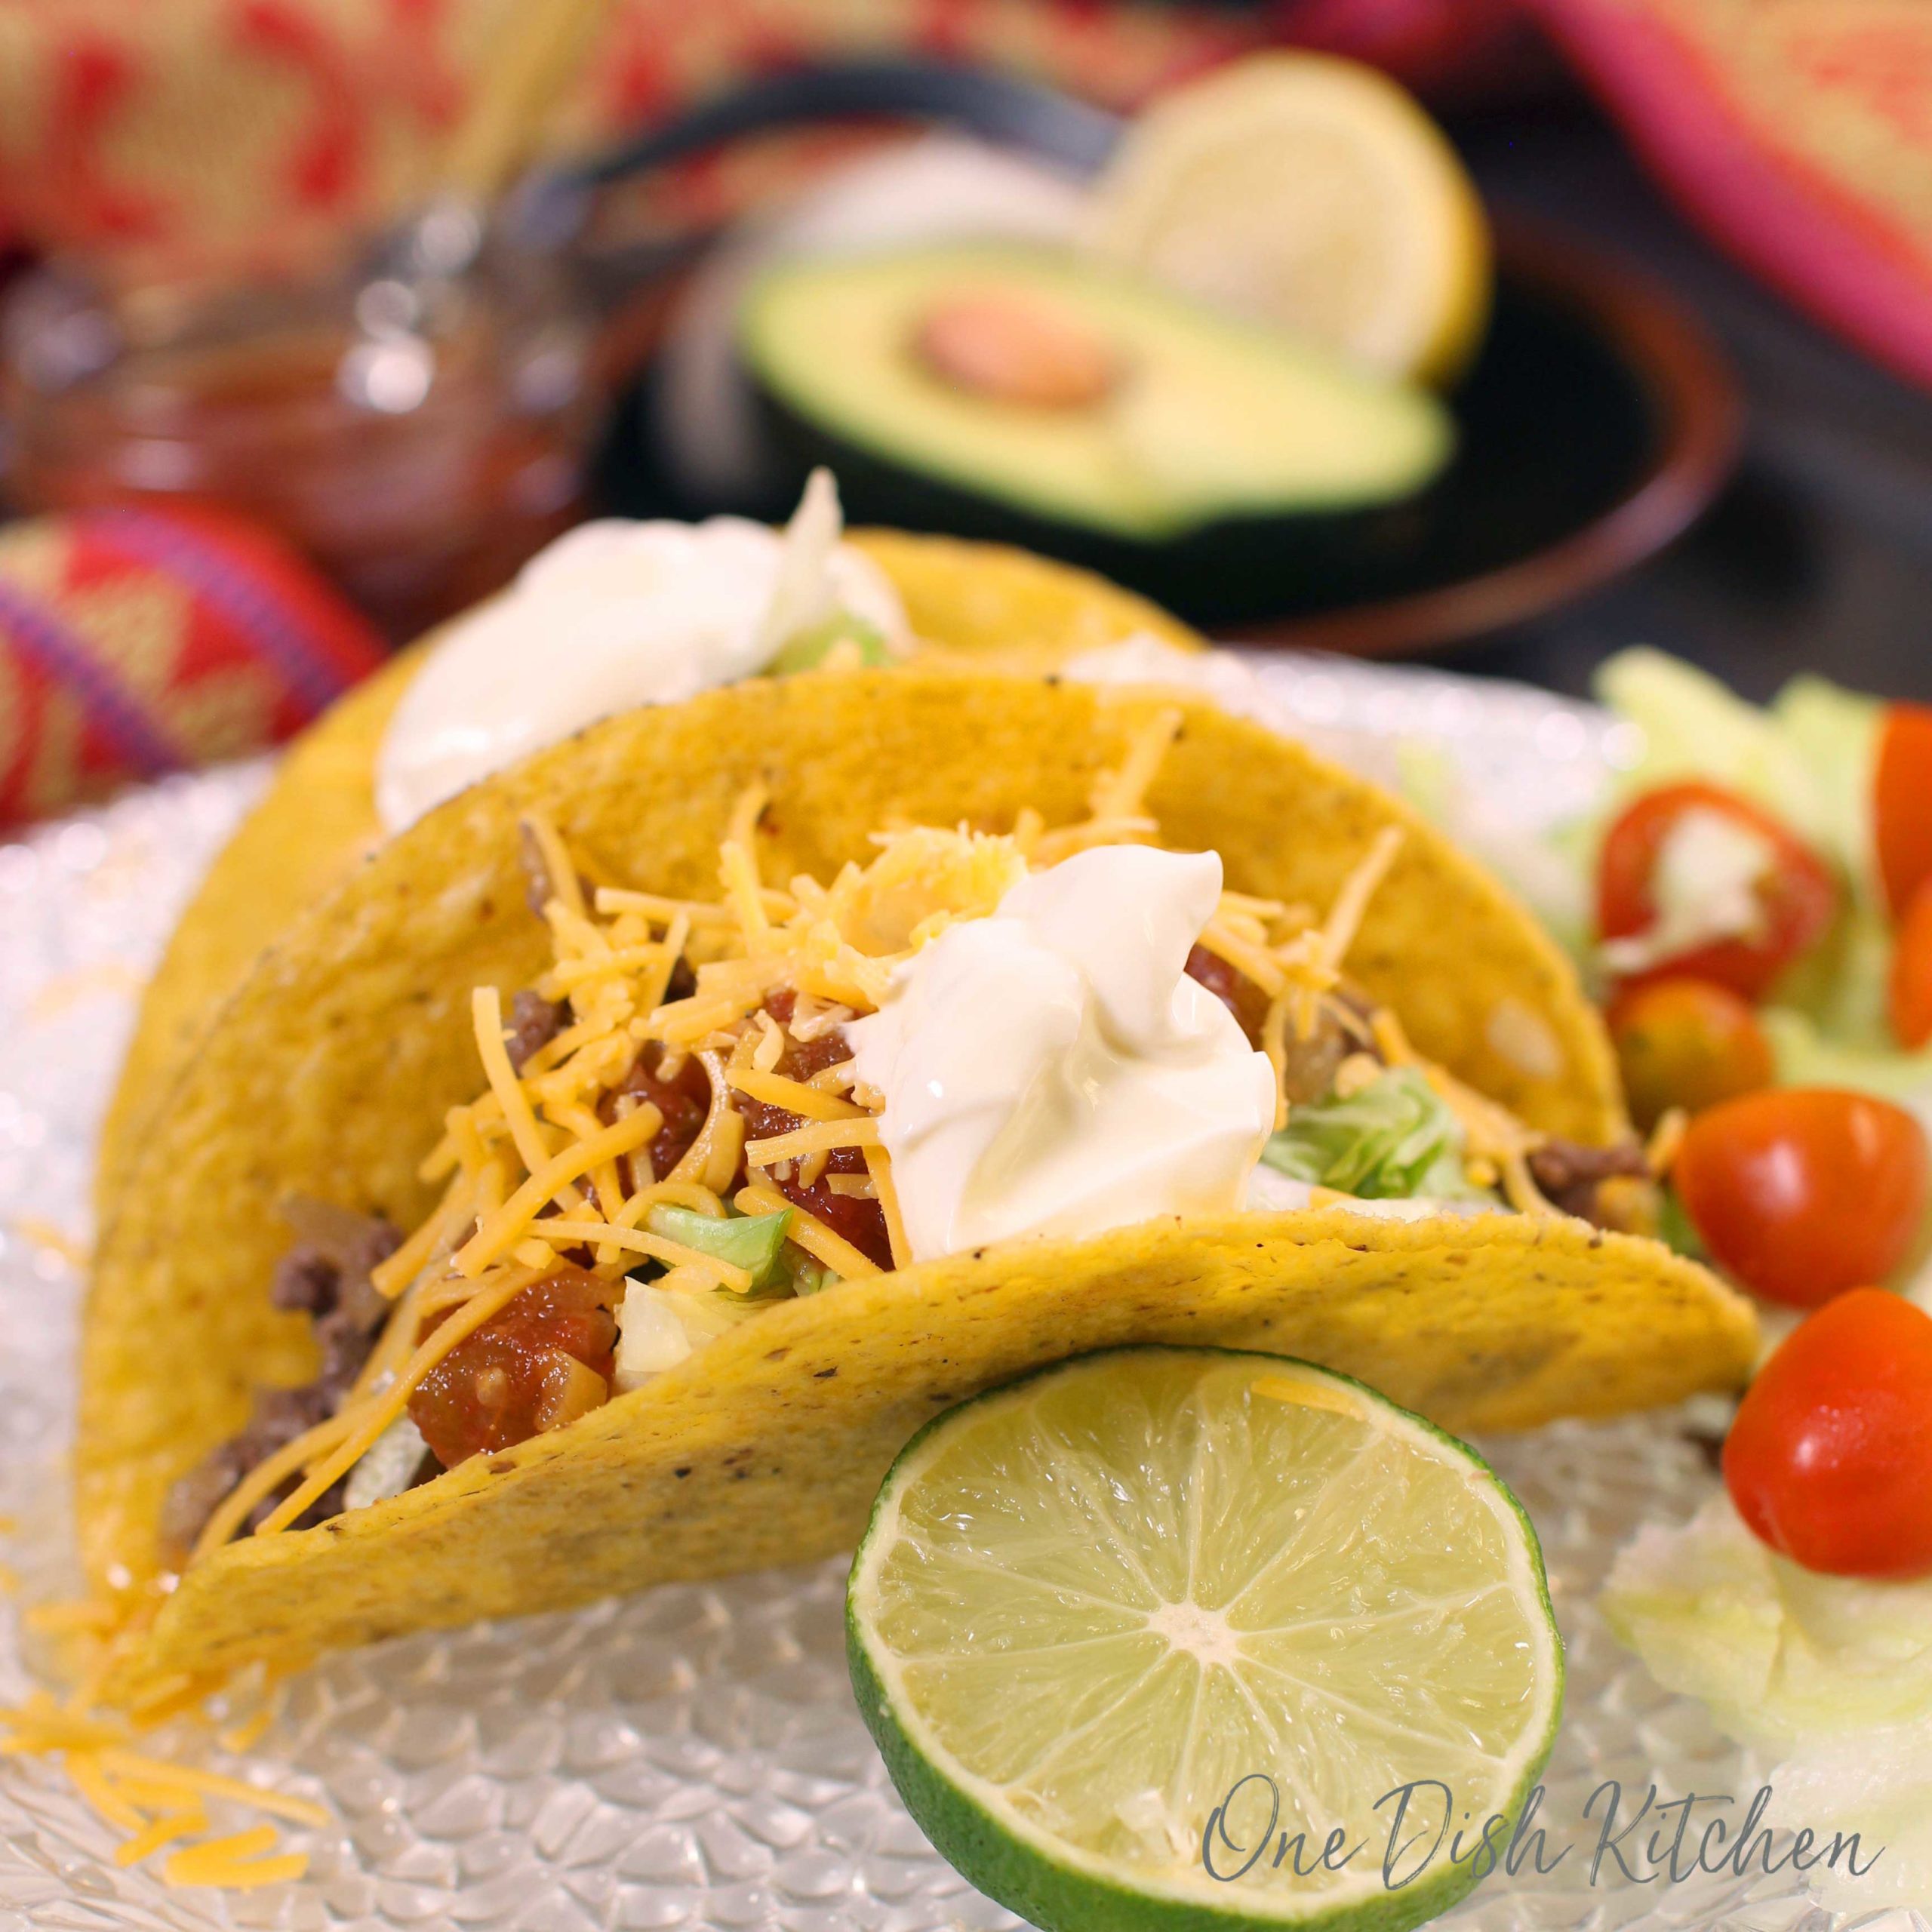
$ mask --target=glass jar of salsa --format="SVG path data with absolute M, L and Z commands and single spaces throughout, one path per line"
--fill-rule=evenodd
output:
M 547 263 L 486 255 L 462 275 L 434 280 L 343 277 L 302 285 L 109 291 L 72 270 L 42 269 L 16 285 L 0 334 L 0 391 L 8 425 L 5 488 L 21 509 L 61 510 L 133 498 L 209 500 L 254 515 L 288 537 L 394 638 L 402 640 L 499 586 L 532 553 L 581 515 L 584 457 L 595 412 L 588 375 L 589 329 Z

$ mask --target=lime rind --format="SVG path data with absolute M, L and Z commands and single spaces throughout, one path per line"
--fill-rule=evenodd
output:
M 906 1444 L 881 1488 L 854 1560 L 848 1595 L 848 1657 L 859 1708 L 906 1808 L 944 1857 L 983 1891 L 1048 1932 L 1238 1932 L 1243 1927 L 1319 1925 L 1326 1932 L 1398 1932 L 1438 1915 L 1474 1889 L 1483 1875 L 1471 1864 L 1444 1864 L 1391 1890 L 1371 1847 L 1345 1886 L 1300 1895 L 1229 1888 L 1225 1901 L 1203 1891 L 1207 1876 L 1176 1884 L 1148 1873 L 1124 1876 L 1110 1862 L 1036 1826 L 1016 1810 L 998 1786 L 961 1765 L 909 1697 L 899 1662 L 875 1635 L 865 1609 L 874 1561 L 900 1535 L 904 1497 L 945 1435 L 983 1405 L 1013 1402 L 1029 1387 L 1115 1360 L 1182 1356 L 1203 1361 L 1250 1362 L 1351 1392 L 1373 1413 L 1462 1464 L 1488 1497 L 1502 1499 L 1515 1598 L 1536 1611 L 1527 1626 L 1546 1633 L 1536 1706 L 1483 1798 L 1484 1816 L 1500 1815 L 1512 1830 L 1546 1761 L 1561 1715 L 1564 1663 L 1539 1542 L 1522 1506 L 1475 1450 L 1353 1379 L 1294 1358 L 1232 1349 L 1143 1347 L 1106 1350 L 1044 1367 L 934 1418 Z

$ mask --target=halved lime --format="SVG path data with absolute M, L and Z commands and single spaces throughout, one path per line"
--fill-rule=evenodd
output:
M 848 1653 L 858 1701 L 903 1799 L 937 1847 L 973 1884 L 1048 1932 L 1260 1925 L 1407 1927 L 1441 1912 L 1494 1866 L 1552 1743 L 1561 1698 L 1562 1660 L 1537 1539 L 1518 1503 L 1475 1452 L 1352 1380 L 1293 1360 L 1236 1352 L 1154 1347 L 1106 1352 L 1051 1367 L 937 1417 L 903 1451 L 881 1491 L 848 1589 Z

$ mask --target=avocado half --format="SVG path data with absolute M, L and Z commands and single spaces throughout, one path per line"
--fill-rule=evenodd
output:
M 1300 598 L 1334 572 L 1373 575 L 1377 551 L 1400 552 L 1410 532 L 1402 509 L 1443 469 L 1454 443 L 1449 413 L 1432 395 L 1359 372 L 1285 336 L 1228 318 L 1069 253 L 980 242 L 786 263 L 771 269 L 752 289 L 739 315 L 739 352 L 759 390 L 774 446 L 801 471 L 818 462 L 833 467 L 851 517 L 1014 543 L 1085 563 L 1208 620 L 1257 615 Z M 934 315 L 987 299 L 1026 306 L 1091 340 L 1114 373 L 1100 392 L 1060 406 L 1009 399 L 954 380 L 921 352 L 922 333 Z

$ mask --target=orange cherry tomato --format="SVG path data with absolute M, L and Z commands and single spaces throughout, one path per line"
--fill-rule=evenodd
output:
M 1681 1204 L 1714 1259 L 1745 1285 L 1770 1299 L 1795 1306 L 1814 1307 L 1848 1287 L 1881 1281 L 1905 1261 L 1924 1223 L 1932 1175 L 1924 1134 L 1914 1116 L 1891 1103 L 1857 1093 L 1824 1089 L 1771 1089 L 1723 1103 L 1694 1118 L 1687 1131 L 1671 1175 Z
M 1836 881 L 1826 863 L 1780 820 L 1742 797 L 1713 784 L 1694 780 L 1666 786 L 1640 795 L 1614 820 L 1605 836 L 1598 861 L 1597 900 L 1598 931 L 1604 940 L 1632 937 L 1648 931 L 1658 917 L 1653 883 L 1660 853 L 1672 831 L 1688 813 L 1699 809 L 1718 813 L 1767 841 L 1773 854 L 1772 865 L 1755 888 L 1764 912 L 1764 931 L 1759 937 L 1726 939 L 1695 948 L 1626 980 L 1627 985 L 1667 977 L 1688 977 L 1727 986 L 1748 1001 L 1761 998 L 1783 971 L 1818 942 L 1832 922 L 1838 898 Z
M 1651 981 L 1632 988 L 1611 1008 L 1609 1023 L 1633 1118 L 1646 1131 L 1672 1106 L 1696 1112 L 1724 1100 L 1770 1085 L 1776 1074 L 1773 1051 L 1751 1005 L 1725 987 L 1693 978 L 1670 978 Z
M 1725 1483 L 1741 1517 L 1761 1541 L 1809 1569 L 1836 1575 L 1898 1580 L 1932 1574 L 1932 1318 L 1900 1296 L 1867 1287 L 1839 1296 L 1807 1318 L 1774 1354 L 1746 1392 L 1722 1452 Z
M 1901 703 L 1890 706 L 1881 731 L 1874 786 L 1874 824 L 1877 860 L 1888 906 L 1895 918 L 1903 912 L 1932 874 L 1932 706 Z
M 1902 1046 L 1916 1050 L 1932 1044 L 1932 878 L 1928 878 L 1917 890 L 1897 929 L 1890 977 L 1890 1006 L 1894 1030 Z

